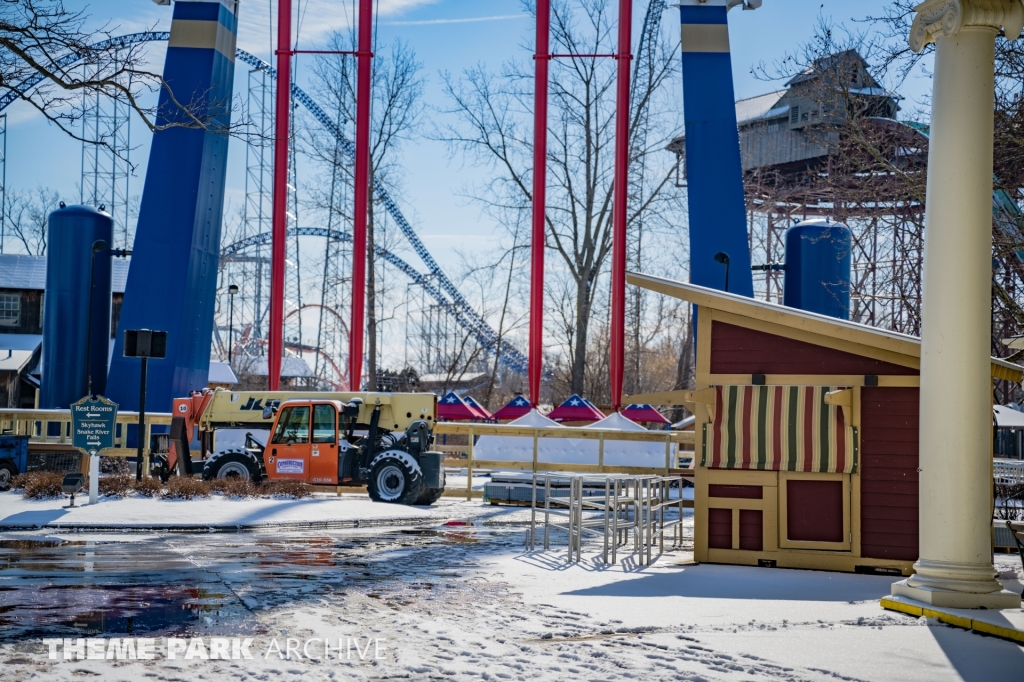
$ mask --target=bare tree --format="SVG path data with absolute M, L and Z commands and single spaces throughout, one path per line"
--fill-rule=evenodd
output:
M 599 279 L 606 271 L 611 248 L 615 68 L 611 61 L 585 57 L 552 61 L 548 164 L 550 183 L 547 208 L 547 247 L 558 254 L 562 267 L 554 268 L 551 290 L 557 292 L 552 328 L 566 351 L 566 384 L 571 392 L 585 392 L 590 334 L 600 294 Z M 475 188 L 472 196 L 498 217 L 529 211 L 531 200 L 533 77 L 531 63 L 511 62 L 495 74 L 480 66 L 466 69 L 459 79 L 445 73 L 444 84 L 451 104 L 447 112 L 458 120 L 436 132 L 437 137 L 449 143 L 452 152 L 466 155 L 490 170 L 490 178 Z M 679 124 L 678 107 L 661 107 L 670 79 L 677 74 L 676 45 L 662 40 L 649 53 L 650 73 L 638 80 L 634 72 L 633 114 L 630 131 L 631 165 L 648 162 L 648 174 L 639 191 L 631 191 L 627 229 L 634 230 L 643 217 L 648 230 L 667 229 L 678 221 L 678 197 L 669 192 L 672 164 L 658 164 L 665 142 Z M 584 55 L 614 52 L 616 18 L 608 0 L 557 1 L 552 4 L 552 52 Z M 592 358 L 591 370 L 600 360 Z M 525 2 L 531 13 L 535 5 Z
M 49 213 L 59 206 L 59 193 L 48 188 L 39 187 L 32 191 L 9 191 L 4 210 L 5 241 L 12 240 L 26 253 L 32 255 L 42 255 L 46 254 L 47 238 L 47 221 Z M 8 252 L 6 245 L 2 252 Z
M 376 48 L 372 79 L 370 171 L 371 198 L 374 181 L 392 189 L 398 189 L 401 182 L 401 168 L 397 156 L 402 144 L 415 136 L 423 111 L 422 99 L 424 84 L 421 65 L 412 49 L 399 40 L 387 49 Z M 333 56 L 318 61 L 314 69 L 316 88 L 330 104 L 342 121 L 349 122 L 355 120 L 356 71 L 351 60 L 343 56 Z M 378 240 L 375 201 L 370 201 L 367 225 L 367 371 L 370 390 L 374 390 L 379 362 L 378 333 L 380 305 L 378 283 L 377 259 L 374 252 Z M 352 169 L 345 158 L 338 155 L 335 140 L 325 137 L 311 137 L 310 145 L 316 158 L 335 173 L 340 172 L 351 178 Z M 338 32 L 329 39 L 330 50 L 354 50 L 355 40 L 354 34 Z M 343 215 L 350 212 L 347 207 L 324 207 Z
M 223 117 L 230 109 L 230 102 L 211 102 L 207 93 L 184 93 L 190 99 L 180 101 L 160 75 L 144 68 L 145 58 L 143 44 L 126 45 L 114 40 L 114 27 L 107 25 L 97 30 L 86 29 L 90 18 L 82 9 L 68 9 L 61 0 L 8 0 L 0 4 L 0 94 L 11 93 L 34 108 L 73 139 L 106 147 L 115 153 L 120 153 L 109 139 L 85 139 L 74 124 L 83 116 L 83 95 L 98 95 L 116 98 L 128 104 L 152 132 L 177 126 L 231 132 Z M 162 89 L 170 103 L 161 111 L 159 105 L 145 106 L 139 102 L 143 96 Z

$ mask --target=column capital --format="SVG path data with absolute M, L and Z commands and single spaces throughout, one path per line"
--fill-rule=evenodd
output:
M 924 47 L 942 37 L 953 37 L 964 27 L 988 27 L 997 31 L 1001 28 L 1005 30 L 1006 37 L 1012 40 L 1019 37 L 1024 27 L 1024 0 L 926 0 L 914 8 L 916 14 L 911 28 L 909 40 L 911 49 L 915 52 L 921 52 Z

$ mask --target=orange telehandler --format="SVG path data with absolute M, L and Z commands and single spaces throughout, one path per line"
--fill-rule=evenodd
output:
M 188 445 L 198 430 L 203 479 L 238 477 L 251 480 L 295 480 L 324 485 L 366 485 L 372 500 L 402 504 L 431 504 L 441 497 L 445 484 L 443 453 L 431 451 L 432 425 L 436 420 L 436 395 L 425 393 L 234 392 L 222 389 L 206 389 L 175 401 L 167 455 L 153 466 L 163 478 L 175 470 L 182 475 L 193 475 L 191 454 Z M 247 431 L 244 447 L 216 448 L 217 430 L 238 428 L 269 430 L 265 445 Z

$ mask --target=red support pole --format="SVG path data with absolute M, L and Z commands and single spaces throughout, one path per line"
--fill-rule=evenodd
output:
M 534 408 L 539 404 L 543 355 L 544 260 L 546 228 L 545 219 L 547 126 L 550 14 L 550 0 L 537 0 L 535 71 L 534 154 L 532 189 L 531 276 L 528 368 L 529 400 Z
M 629 151 L 629 129 L 631 38 L 632 0 L 619 0 L 617 70 L 617 80 L 613 201 L 613 228 L 610 354 L 610 384 L 612 409 L 617 412 L 621 409 L 624 366 L 626 242 Z
M 360 0 L 358 23 L 355 156 L 352 273 L 352 296 L 349 353 L 349 390 L 360 391 L 363 356 L 367 255 L 367 219 L 369 195 L 370 155 L 369 147 L 371 104 L 372 14 L 372 0 Z
M 275 109 L 274 167 L 272 199 L 272 238 L 270 298 L 267 361 L 268 377 L 268 390 L 278 391 L 283 353 L 283 310 L 285 275 L 287 182 L 289 153 L 290 80 L 291 39 L 291 0 L 278 0 L 278 48 L 276 52 L 277 83 Z

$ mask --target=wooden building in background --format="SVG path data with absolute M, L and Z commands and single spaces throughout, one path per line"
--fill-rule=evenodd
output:
M 630 273 L 629 283 L 690 302 L 696 308 L 696 388 L 678 395 L 696 415 L 695 508 L 695 560 L 702 562 L 853 571 L 882 569 L 909 575 L 918 556 L 918 440 L 920 342 L 917 338 L 658 277 Z M 993 358 L 992 377 L 1019 383 L 1024 377 L 1023 367 Z M 634 397 L 657 403 L 669 401 L 667 393 Z

